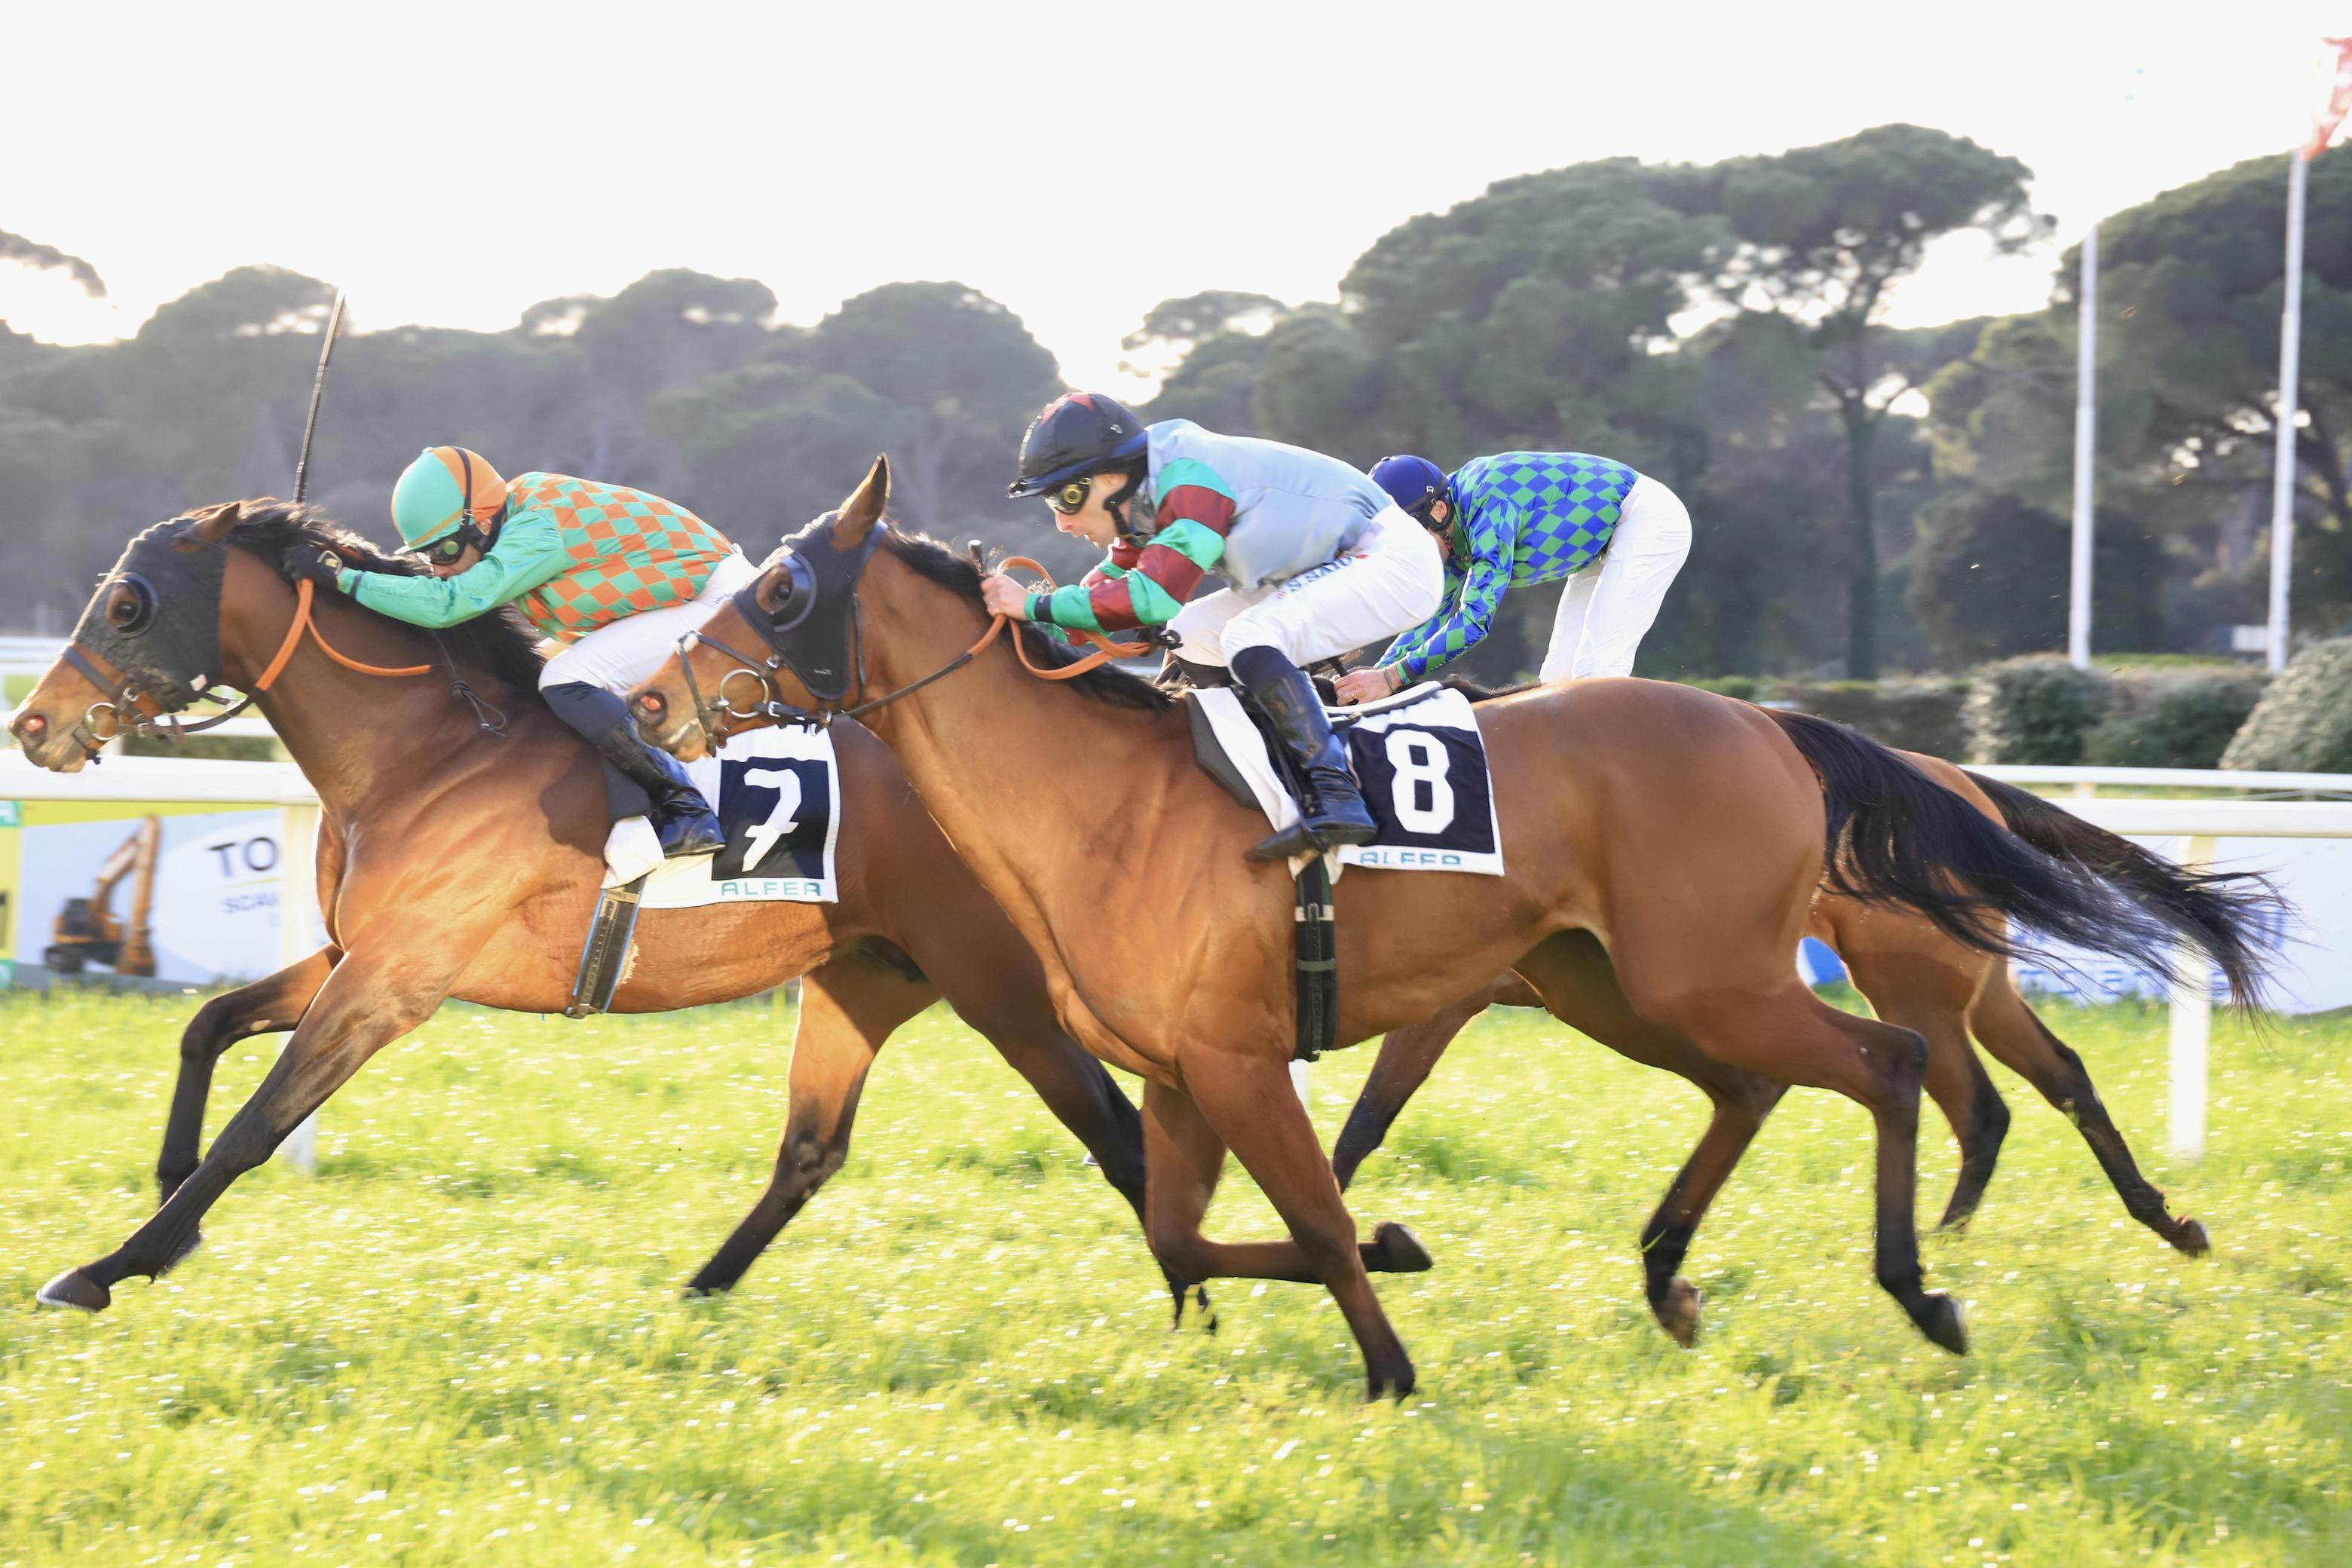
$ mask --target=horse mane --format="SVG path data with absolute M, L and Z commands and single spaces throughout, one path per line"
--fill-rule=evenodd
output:
M 309 506 L 266 497 L 240 502 L 239 520 L 226 541 L 257 555 L 273 572 L 279 572 L 281 556 L 289 546 L 305 542 L 329 548 L 361 570 L 403 575 L 423 575 L 427 568 L 415 556 L 386 554 L 362 537 L 331 521 Z M 489 674 L 520 692 L 535 692 L 545 662 L 539 650 L 541 634 L 509 604 L 473 619 L 440 630 L 439 635 L 453 659 Z M 350 600 L 345 601 L 360 612 L 414 634 L 425 630 Z
M 966 557 L 942 542 L 920 534 L 902 532 L 893 524 L 884 535 L 883 547 L 919 575 L 958 595 L 977 607 L 982 605 L 982 572 Z M 1170 710 L 1174 700 L 1158 687 L 1109 663 L 1058 684 L 1108 705 L 1153 711 Z M 1087 651 L 1052 637 L 1030 623 L 1016 623 L 1013 628 L 1034 663 L 1059 666 L 1074 662 Z

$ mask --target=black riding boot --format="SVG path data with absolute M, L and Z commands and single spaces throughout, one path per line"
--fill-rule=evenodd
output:
M 566 683 L 541 689 L 550 707 L 583 737 L 619 773 L 644 789 L 651 801 L 647 815 L 667 858 L 714 852 L 724 845 L 724 828 L 676 759 L 644 742 L 619 696 L 585 683 Z
M 1282 860 L 1297 855 L 1370 842 L 1378 832 L 1348 765 L 1344 745 L 1332 731 L 1310 679 L 1276 650 L 1256 646 L 1237 651 L 1231 663 L 1232 673 L 1266 720 L 1289 758 L 1300 784 L 1301 821 L 1266 838 L 1246 853 L 1253 860 Z
M 651 798 L 649 818 L 667 858 L 712 853 L 724 846 L 724 831 L 718 818 L 676 758 L 642 742 L 634 722 L 625 722 L 596 737 L 593 743 L 601 755 L 625 775 L 645 787 Z

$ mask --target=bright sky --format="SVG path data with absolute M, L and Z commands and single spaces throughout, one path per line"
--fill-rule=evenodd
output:
M 2287 146 L 2306 111 L 2317 37 L 2352 32 L 2352 0 L 1811 5 L 1375 4 L 877 5 L 12 5 L 0 89 L 0 227 L 89 258 L 110 286 L 107 300 L 88 300 L 62 276 L 0 264 L 0 318 L 54 342 L 127 336 L 160 303 L 242 262 L 274 262 L 344 285 L 363 329 L 415 321 L 498 330 L 541 298 L 615 290 L 654 267 L 680 266 L 769 283 L 788 320 L 812 322 L 849 295 L 890 279 L 961 279 L 1015 310 L 1079 384 L 1112 384 L 1121 338 L 1158 300 L 1214 287 L 1328 299 L 1352 258 L 1402 217 L 1473 197 L 1493 180 L 1610 154 L 1694 162 L 1815 142 L 1898 119 L 1960 132 L 2028 163 L 2064 245 L 2092 218 L 2224 164 Z M 1997 264 L 1964 240 L 1943 247 L 1896 304 L 1905 323 L 2031 308 L 2045 299 L 2053 253 Z

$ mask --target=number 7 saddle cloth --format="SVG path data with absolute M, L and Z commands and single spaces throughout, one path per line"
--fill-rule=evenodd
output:
M 1334 730 L 1346 742 L 1353 772 L 1381 833 L 1371 844 L 1341 847 L 1335 855 L 1339 865 L 1502 876 L 1504 865 L 1486 753 L 1473 706 L 1464 693 L 1449 688 L 1424 685 L 1369 704 L 1327 710 Z M 1259 809 L 1277 831 L 1298 818 L 1297 803 L 1250 709 L 1231 688 L 1195 689 L 1187 694 L 1197 763 L 1241 802 Z
M 615 823 L 606 842 L 606 888 L 622 886 L 651 872 L 642 895 L 645 909 L 679 909 L 742 901 L 837 902 L 835 847 L 840 826 L 839 773 L 832 737 L 826 731 L 779 725 L 731 738 L 724 753 L 685 764 L 688 775 L 712 804 L 725 832 L 725 845 L 715 854 L 665 861 L 647 819 L 635 816 Z

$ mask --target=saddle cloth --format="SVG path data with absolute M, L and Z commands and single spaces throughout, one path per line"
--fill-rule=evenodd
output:
M 1372 844 L 1341 847 L 1336 854 L 1340 866 L 1504 875 L 1504 867 L 1486 758 L 1472 704 L 1462 691 L 1426 685 L 1355 708 L 1327 710 L 1335 731 L 1347 744 L 1353 770 L 1381 834 Z M 1191 692 L 1196 754 L 1203 769 L 1247 803 L 1256 805 L 1277 831 L 1298 819 L 1298 808 L 1269 753 L 1266 740 L 1234 689 L 1210 687 Z
M 726 844 L 716 854 L 665 860 L 647 818 L 635 816 L 614 825 L 605 846 L 606 888 L 620 886 L 651 872 L 643 892 L 642 908 L 677 909 L 741 901 L 838 902 L 835 854 L 840 812 L 839 772 L 831 735 L 824 731 L 779 725 L 733 737 L 724 753 L 685 764 L 691 780 L 713 804 L 725 833 Z

